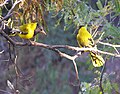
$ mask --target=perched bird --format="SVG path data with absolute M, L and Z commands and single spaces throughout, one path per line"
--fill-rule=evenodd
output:
M 94 41 L 91 34 L 88 32 L 86 28 L 82 26 L 79 30 L 77 36 L 77 41 L 80 47 L 86 47 L 90 48 L 94 47 L 96 50 L 95 46 Z M 89 51 L 94 68 L 95 67 L 99 67 L 103 66 L 103 65 L 105 62 L 103 58 L 101 57 L 103 56 L 97 55 L 99 54 L 95 52 Z
M 39 26 L 35 21 L 35 23 L 31 23 L 25 24 L 20 26 L 19 28 L 21 32 L 18 33 L 18 36 L 24 39 L 30 39 L 34 37 L 35 35 L 39 33 L 44 33 L 42 34 L 46 35 L 45 30 L 44 32 L 43 27 Z M 35 30 L 38 28 L 39 28 L 39 30 Z
M 14 36 L 18 35 L 20 38 L 27 39 L 31 39 L 32 38 L 39 33 L 43 33 L 45 36 L 46 34 L 42 26 L 39 26 L 36 22 L 34 23 L 28 23 L 20 26 L 19 29 L 15 29 L 15 30 L 11 28 L 9 28 L 6 24 L 5 27 L 3 29 L 4 32 L 10 36 Z

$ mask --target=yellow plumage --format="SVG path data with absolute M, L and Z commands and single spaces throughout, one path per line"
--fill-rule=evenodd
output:
M 77 37 L 77 39 L 79 46 L 84 47 L 92 47 L 94 44 L 93 38 L 92 38 L 91 34 L 87 31 L 85 27 L 81 27 L 78 32 Z
M 89 47 L 87 48 L 95 47 L 94 41 L 91 34 L 87 31 L 85 27 L 81 27 L 78 32 L 77 37 L 77 41 L 80 47 Z M 103 58 L 99 55 L 97 53 L 91 52 L 90 53 L 91 59 L 94 67 L 99 67 L 103 66 L 103 65 L 105 62 Z
M 19 28 L 21 32 L 22 33 L 18 33 L 18 36 L 25 39 L 30 39 L 34 36 L 34 32 L 37 26 L 37 23 L 27 23 L 29 24 L 25 24 L 19 27 Z
M 101 58 L 103 57 L 99 55 L 92 52 L 90 52 L 91 59 L 94 67 L 99 67 L 103 66 L 103 65 L 105 62 L 103 58 Z
M 10 28 L 7 26 L 6 25 L 4 29 L 3 27 L 3 31 L 10 36 L 14 36 L 18 35 L 20 38 L 27 39 L 31 39 L 32 38 L 39 33 L 41 33 L 45 35 L 46 35 L 45 31 L 44 31 L 43 27 L 38 25 L 37 22 L 33 22 L 35 23 L 29 23 L 19 26 L 19 29 L 14 29 Z

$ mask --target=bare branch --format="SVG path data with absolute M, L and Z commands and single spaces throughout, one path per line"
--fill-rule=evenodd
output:
M 120 45 L 116 45 L 108 43 L 106 43 L 99 41 L 100 44 L 113 47 L 119 48 L 120 46 Z
M 76 77 L 78 81 L 79 79 L 77 66 L 75 60 L 73 60 L 74 67 L 76 72 Z
M 12 15 L 13 15 L 13 13 L 9 13 L 11 14 L 5 16 L 5 17 L 0 20 L 0 23 L 8 18 Z
M 1 54 L 5 51 L 3 49 L 1 52 L 0 50 L 0 54 Z
M 6 16 L 10 15 L 15 7 L 17 7 L 15 6 L 24 0 L 16 0 L 12 7 L 9 11 Z
M 120 54 L 116 47 L 113 47 L 117 53 L 118 54 Z
M 25 46 L 27 44 L 20 42 L 16 42 L 13 40 L 5 33 L 1 30 L 0 29 L 0 34 L 9 41 L 12 45 Z
M 70 59 L 72 58 L 67 55 L 62 54 L 62 55 L 61 54 L 59 51 L 57 51 L 57 48 L 64 48 L 75 51 L 79 52 L 82 51 L 86 51 L 84 50 L 89 51 L 94 51 L 99 53 L 113 56 L 118 57 L 120 57 L 120 54 L 115 53 L 115 54 L 108 52 L 103 51 L 93 48 L 84 48 L 76 47 L 65 45 L 50 45 L 42 43 L 34 42 L 32 40 L 30 44 L 20 42 L 16 42 L 9 37 L 8 35 L 3 32 L 0 32 L 0 34 L 8 40 L 12 45 L 17 46 L 37 46 L 45 48 L 56 51 L 56 52 L 60 54 L 61 56 L 65 57 L 66 59 L 66 57 L 71 60 L 72 60 L 74 59 Z M 115 46 L 117 46 L 116 44 Z
M 0 3 L 0 7 L 1 7 L 8 3 L 8 0 L 5 0 L 1 5 Z
M 95 44 L 96 44 L 101 40 L 104 33 L 103 31 L 101 35 L 96 41 L 95 39 Z
M 106 63 L 105 63 L 102 69 L 100 77 L 100 85 L 99 83 L 100 90 L 102 93 L 103 94 L 104 94 L 104 91 L 102 86 L 103 76 L 105 69 Z
M 98 41 L 100 44 L 113 47 L 117 54 L 120 54 L 118 50 L 117 49 L 118 47 L 119 49 L 120 45 L 115 45 L 111 44 Z
M 4 20 L 8 18 L 12 15 L 13 15 L 13 11 L 12 13 L 13 10 L 16 6 L 18 4 L 24 0 L 16 0 L 12 7 L 8 12 L 7 15 L 0 20 L 0 23 Z M 3 3 L 6 4 L 7 2 L 7 0 Z
M 31 45 L 32 46 L 38 46 L 50 49 L 55 50 L 53 49 L 60 48 L 65 48 L 73 50 L 78 52 L 81 51 L 86 51 L 84 50 L 88 51 L 86 50 L 98 52 L 99 53 L 113 56 L 118 57 L 120 57 L 120 54 L 115 54 L 108 52 L 103 51 L 93 48 L 82 48 L 76 47 L 65 45 L 60 45 L 62 46 L 58 45 L 52 45 L 54 46 L 50 45 L 49 45 L 41 43 L 33 42 L 32 40 Z M 72 60 L 76 57 L 71 57 L 67 55 L 62 54 L 62 55 L 61 54 L 60 52 L 60 55 L 66 58 Z

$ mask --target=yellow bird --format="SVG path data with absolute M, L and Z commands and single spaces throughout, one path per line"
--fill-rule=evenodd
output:
M 86 47 L 90 48 L 95 47 L 94 41 L 91 34 L 89 33 L 85 27 L 81 27 L 78 32 L 77 37 L 77 41 L 80 47 Z M 89 51 L 90 53 L 91 59 L 94 67 L 99 67 L 103 66 L 103 65 L 105 62 L 103 58 L 99 55 L 97 55 L 99 54 L 91 51 Z
M 34 23 L 28 23 L 20 26 L 19 29 L 14 29 L 10 28 L 6 25 L 4 26 L 3 31 L 10 36 L 14 36 L 18 35 L 20 37 L 24 39 L 29 39 L 33 38 L 36 34 L 41 33 L 43 33 L 45 36 L 46 34 L 42 26 L 39 26 L 36 22 Z
M 29 39 L 33 38 L 36 34 L 41 33 L 45 34 L 46 36 L 46 34 L 43 29 L 42 27 L 38 26 L 39 25 L 35 22 L 36 23 L 30 23 L 22 25 L 19 27 L 20 31 L 20 32 L 17 33 L 19 37 L 23 38 L 24 39 Z M 35 30 L 37 29 L 37 26 L 40 30 L 39 31 Z

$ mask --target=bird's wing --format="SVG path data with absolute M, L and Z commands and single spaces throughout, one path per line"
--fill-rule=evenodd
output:
M 23 25 L 19 27 L 20 29 L 19 35 L 20 34 L 21 34 L 25 35 L 29 33 L 29 25 L 25 24 L 26 25 Z
M 99 67 L 103 66 L 103 65 L 105 62 L 103 58 L 101 57 L 103 56 L 101 56 L 96 53 L 90 52 L 92 62 L 94 67 Z
M 89 43 L 88 46 L 90 48 L 94 47 L 95 46 L 93 38 L 88 38 Z

